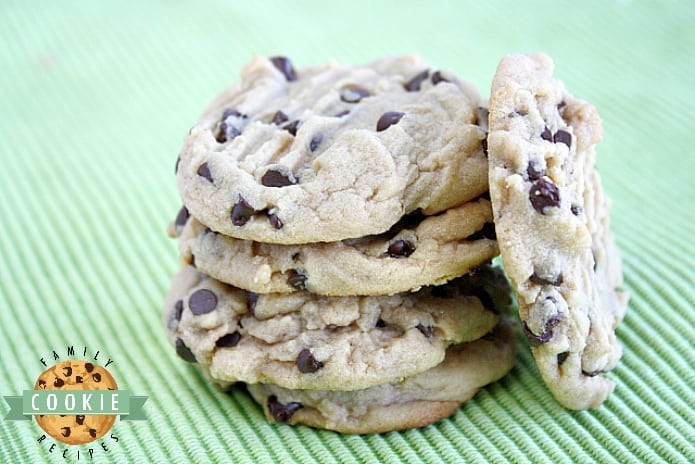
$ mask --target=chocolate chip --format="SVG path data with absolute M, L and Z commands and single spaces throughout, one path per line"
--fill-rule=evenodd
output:
M 69 427 L 62 427 L 61 430 L 62 430 L 61 435 L 64 437 L 69 437 L 71 434 L 71 428 Z
M 177 338 L 175 343 L 176 351 L 177 355 L 186 361 L 192 363 L 196 362 L 195 356 L 189 348 L 185 344 L 181 338 Z
M 382 115 L 379 119 L 377 123 L 376 130 L 378 132 L 383 131 L 393 125 L 398 123 L 404 115 L 406 113 L 400 112 L 390 111 L 392 112 L 387 112 Z
M 558 130 L 554 135 L 552 140 L 556 143 L 564 143 L 569 148 L 571 147 L 572 137 L 570 133 L 563 130 Z
M 87 362 L 86 364 L 85 362 L 85 368 L 88 373 L 91 373 L 93 371 L 94 367 L 95 366 L 91 363 Z
M 288 275 L 287 282 L 290 286 L 299 290 L 306 290 L 306 281 L 308 277 L 294 269 L 288 270 Z
M 72 374 L 72 367 L 68 366 L 67 366 L 63 368 L 64 372 L 64 377 L 70 377 Z
M 188 265 L 194 268 L 196 268 L 195 260 L 195 256 L 191 253 L 191 254 L 188 260 Z
M 277 111 L 274 115 L 271 122 L 274 124 L 279 125 L 289 120 L 289 117 L 282 111 Z
M 536 334 L 531 331 L 526 321 L 522 321 L 522 330 L 529 342 L 530 346 L 537 346 L 549 342 L 553 337 L 553 330 L 563 318 L 563 313 L 557 313 L 546 320 L 542 333 Z
M 383 319 L 378 319 L 375 325 L 376 328 L 382 328 L 386 327 L 387 324 L 386 323 Z
M 261 181 L 262 185 L 269 187 L 282 187 L 296 184 L 296 181 L 294 177 L 291 173 L 286 173 L 279 170 L 270 169 L 262 176 Z
M 420 323 L 416 327 L 426 338 L 430 338 L 433 336 L 434 332 L 434 328 L 431 326 L 426 326 Z
M 429 70 L 425 70 L 420 72 L 404 85 L 405 89 L 410 92 L 415 91 L 419 91 L 421 87 L 421 83 L 429 77 Z
M 231 214 L 232 223 L 236 226 L 242 226 L 246 224 L 249 220 L 256 212 L 243 198 L 244 197 L 239 196 L 239 201 L 234 205 L 232 209 Z
M 222 115 L 218 131 L 215 138 L 218 143 L 224 143 L 240 135 L 240 130 L 234 125 L 227 121 L 227 118 L 233 117 L 238 118 L 243 118 L 247 117 L 237 110 L 233 108 L 226 108 Z
M 596 376 L 604 373 L 605 372 L 601 370 L 589 371 L 590 372 L 582 370 L 582 373 L 587 376 L 590 377 L 594 377 Z
M 281 229 L 283 226 L 283 224 L 279 217 L 275 214 L 272 213 L 268 214 L 268 218 L 271 225 L 276 229 Z
M 545 173 L 546 172 L 542 169 L 538 168 L 538 166 L 534 163 L 536 162 L 530 161 L 527 167 L 527 174 L 530 180 L 538 180 L 542 178 Z
M 416 250 L 416 245 L 410 241 L 400 239 L 402 240 L 397 240 L 390 244 L 387 250 L 386 254 L 391 257 L 397 258 L 401 258 L 408 257 Z
M 237 345 L 241 339 L 241 334 L 237 331 L 227 334 L 219 338 L 215 343 L 216 347 L 233 347 Z
M 540 137 L 544 140 L 551 142 L 553 142 L 553 137 L 552 133 L 548 127 L 546 126 L 543 131 L 540 135 Z
M 253 292 L 249 292 L 248 291 L 246 300 L 247 306 L 248 311 L 253 315 L 255 310 L 256 305 L 259 297 L 259 295 Z
M 346 87 L 340 90 L 340 97 L 343 102 L 350 103 L 356 103 L 360 102 L 364 98 L 370 96 L 370 92 L 364 88 L 358 87 Z
M 552 278 L 543 277 L 539 276 L 535 271 L 530 277 L 530 281 L 540 285 L 549 285 L 558 286 L 562 284 L 563 280 L 563 275 L 564 274 L 560 273 L 556 276 Z
M 513 116 L 519 116 L 523 117 L 528 115 L 528 111 L 523 109 L 518 109 L 520 110 L 516 110 L 512 115 Z
M 270 58 L 271 63 L 284 75 L 287 81 L 291 82 L 297 80 L 296 72 L 295 71 L 290 60 L 286 57 L 282 56 L 275 56 Z
M 38 381 L 38 385 L 41 389 L 45 389 L 46 387 L 46 382 L 44 380 L 40 380 Z
M 85 415 L 76 415 L 75 418 L 75 420 L 78 425 L 84 425 Z
M 557 362 L 558 366 L 562 365 L 568 357 L 569 356 L 569 352 L 567 350 L 566 352 L 558 353 L 557 356 Z
M 443 77 L 440 71 L 436 71 L 432 74 L 431 79 L 432 85 L 436 85 L 441 82 L 450 82 L 450 81 Z
M 190 216 L 189 212 L 185 206 L 182 206 L 177 215 L 175 221 L 175 226 L 180 227 L 184 227 L 187 222 Z
M 81 376 L 76 376 L 76 383 L 83 383 L 83 377 Z
M 198 289 L 189 297 L 189 305 L 191 312 L 195 315 L 200 315 L 208 313 L 215 310 L 218 302 L 216 294 L 208 289 Z
M 97 430 L 92 428 L 90 428 L 89 431 L 89 433 L 92 438 L 96 438 L 97 434 Z
M 101 382 L 102 378 L 100 373 L 97 372 L 97 373 L 92 374 L 92 378 L 94 382 L 98 383 Z
M 310 142 L 309 148 L 311 152 L 314 152 L 318 147 L 323 139 L 323 135 L 317 135 L 312 138 Z
M 583 210 L 582 206 L 578 205 L 572 205 L 571 208 L 570 208 L 573 215 L 578 216 L 583 212 Z
M 483 239 L 496 240 L 496 232 L 495 227 L 493 222 L 486 222 L 481 229 L 468 237 L 467 236 L 467 240 L 478 240 Z
M 302 349 L 297 357 L 296 362 L 298 369 L 303 373 L 312 373 L 317 371 L 323 367 L 323 363 L 315 359 L 312 353 L 309 349 L 305 348 L 306 349 Z
M 177 158 L 175 165 L 175 174 L 179 173 L 178 172 L 179 167 L 181 159 L 180 158 L 180 154 Z
M 57 388 L 61 388 L 64 384 L 65 382 L 61 379 L 59 378 L 55 378 L 53 385 Z
M 545 207 L 560 207 L 560 193 L 558 187 L 546 177 L 543 177 L 535 182 L 531 187 L 529 194 L 529 200 L 536 211 L 542 214 L 545 214 Z
M 488 143 L 487 139 L 482 139 L 481 142 L 481 146 L 485 157 L 487 158 L 488 156 Z
M 183 301 L 181 300 L 177 300 L 174 305 L 171 316 L 173 320 L 178 321 L 180 321 L 182 315 L 183 309 Z
M 283 404 L 278 401 L 276 395 L 272 395 L 268 397 L 267 406 L 270 413 L 273 418 L 278 422 L 287 422 L 298 409 L 302 408 L 301 404 L 296 402 L 292 402 L 287 404 Z
M 296 136 L 297 131 L 299 126 L 299 122 L 298 120 L 294 120 L 283 126 L 283 129 L 287 130 L 291 135 Z
M 214 182 L 207 162 L 202 163 L 197 170 L 197 174 L 202 177 L 203 177 L 212 183 Z

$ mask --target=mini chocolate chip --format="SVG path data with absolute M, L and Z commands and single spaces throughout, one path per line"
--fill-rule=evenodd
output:
M 389 257 L 400 258 L 409 257 L 416 249 L 416 245 L 408 240 L 397 240 L 392 243 L 389 246 L 386 253 Z
M 527 174 L 530 180 L 538 180 L 544 176 L 545 172 L 543 169 L 538 168 L 538 167 L 535 162 L 532 161 L 528 163 L 527 170 Z
M 92 428 L 90 428 L 89 431 L 89 433 L 92 438 L 96 438 L 97 434 L 97 430 Z
M 198 289 L 189 297 L 189 305 L 191 312 L 195 315 L 200 315 L 208 313 L 215 310 L 218 302 L 216 294 L 208 289 Z
M 431 79 L 432 85 L 436 85 L 441 82 L 450 82 L 450 81 L 443 77 L 440 71 L 436 71 L 432 74 Z
M 558 365 L 562 365 L 568 357 L 569 356 L 569 352 L 567 350 L 566 352 L 558 353 L 557 356 L 557 361 Z
M 561 272 L 551 280 L 552 279 L 545 278 L 540 276 L 535 272 L 529 277 L 530 281 L 540 285 L 549 285 L 558 286 L 562 284 L 563 280 L 563 275 Z
M 76 383 L 83 383 L 83 377 L 81 376 L 76 376 Z
M 425 70 L 420 72 L 404 85 L 405 89 L 410 92 L 415 91 L 419 91 L 421 87 L 421 83 L 429 77 L 429 70 Z
M 298 369 L 303 373 L 312 373 L 317 371 L 323 367 L 323 363 L 315 359 L 312 353 L 309 349 L 305 348 L 306 349 L 302 349 L 297 357 L 296 362 Z
M 296 181 L 292 175 L 286 173 L 279 170 L 270 169 L 262 176 L 261 181 L 262 185 L 269 187 L 283 187 L 296 184 Z
M 276 395 L 272 395 L 268 397 L 267 406 L 270 413 L 273 418 L 278 422 L 287 422 L 298 409 L 302 408 L 301 403 L 293 402 L 287 404 L 283 404 L 278 401 Z
M 558 187 L 551 181 L 547 177 L 543 177 L 535 182 L 531 187 L 529 193 L 529 199 L 534 209 L 541 214 L 545 214 L 545 207 L 560 207 L 560 193 Z
M 249 292 L 248 291 L 246 300 L 247 306 L 247 308 L 250 314 L 254 315 L 255 309 L 259 296 L 259 295 L 253 292 Z
M 180 155 L 178 155 L 176 160 L 175 167 L 175 174 L 179 173 L 178 172 L 179 167 L 181 159 L 180 160 Z
M 375 325 L 376 328 L 382 328 L 386 327 L 387 324 L 386 323 L 383 319 L 378 319 Z
M 496 232 L 495 227 L 493 222 L 486 222 L 481 229 L 468 237 L 467 236 L 467 240 L 478 240 L 483 239 L 496 240 Z
M 578 216 L 583 212 L 583 210 L 582 206 L 578 205 L 572 205 L 571 208 L 570 208 L 573 215 Z
M 274 124 L 279 125 L 289 120 L 289 117 L 282 111 L 277 111 L 274 115 L 271 122 Z
M 196 362 L 195 356 L 189 348 L 185 344 L 181 338 L 177 338 L 175 343 L 176 351 L 177 355 L 186 361 L 192 363 Z
M 71 428 L 69 427 L 62 427 L 61 430 L 62 430 L 61 435 L 64 437 L 69 437 L 71 434 Z
M 383 131 L 393 125 L 398 123 L 404 115 L 406 113 L 400 112 L 390 111 L 392 112 L 387 112 L 382 115 L 379 119 L 376 126 L 376 131 L 378 132 Z
M 488 143 L 487 139 L 482 139 L 481 141 L 481 145 L 483 152 L 484 155 L 487 159 L 488 155 Z
M 590 377 L 594 377 L 603 373 L 605 372 L 601 370 L 590 371 L 590 372 L 582 370 L 582 373 L 587 376 Z
M 64 384 L 65 382 L 61 379 L 59 378 L 55 378 L 53 385 L 57 388 L 61 388 Z
M 268 213 L 268 218 L 271 225 L 276 229 L 280 229 L 284 226 L 281 220 L 276 214 L 270 213 L 269 215 Z
M 68 366 L 67 366 L 63 368 L 64 372 L 64 377 L 70 377 L 72 374 L 72 367 Z
M 184 306 L 183 305 L 183 301 L 181 300 L 177 300 L 174 305 L 172 312 L 172 319 L 176 321 L 180 321 L 182 314 Z
M 86 364 L 85 362 L 85 368 L 88 373 L 91 373 L 94 368 L 94 365 L 91 363 L 87 362 Z
M 299 290 L 306 290 L 306 281 L 308 277 L 294 269 L 288 270 L 288 275 L 287 282 L 290 286 Z
M 356 103 L 360 102 L 364 98 L 370 96 L 370 92 L 364 88 L 358 87 L 346 87 L 340 90 L 340 98 L 343 102 L 350 103 Z
M 416 327 L 426 338 L 430 338 L 433 336 L 434 332 L 434 328 L 431 326 L 426 326 L 421 323 L 416 326 Z
M 553 136 L 549 128 L 546 126 L 543 131 L 540 135 L 541 138 L 547 141 L 552 142 L 553 142 Z
M 208 163 L 204 161 L 204 163 L 200 165 L 197 171 L 197 174 L 202 177 L 203 177 L 212 183 L 214 182 L 213 178 L 209 169 Z
M 102 378 L 100 373 L 97 372 L 97 373 L 92 374 L 92 378 L 94 381 L 95 382 L 100 383 Z
M 314 152 L 318 147 L 323 139 L 323 136 L 319 134 L 313 137 L 310 142 L 309 148 L 311 152 Z
M 239 196 L 239 200 L 233 207 L 231 211 L 231 215 L 232 223 L 236 226 L 242 226 L 246 224 L 249 220 L 257 211 L 252 208 L 243 198 L 244 197 Z
M 564 143 L 569 148 L 571 147 L 572 137 L 570 133 L 563 130 L 559 130 L 554 134 L 553 139 L 554 143 Z
M 526 321 L 522 321 L 522 330 L 529 342 L 530 346 L 537 346 L 549 342 L 553 337 L 553 330 L 560 322 L 564 317 L 563 313 L 557 313 L 546 320 L 542 334 L 536 334 L 531 331 Z
M 296 136 L 297 131 L 299 126 L 299 122 L 298 120 L 294 120 L 283 126 L 283 129 L 287 130 L 291 135 Z
M 241 334 L 237 331 L 227 334 L 219 338 L 215 343 L 216 347 L 234 347 L 238 344 L 241 339 Z
M 297 80 L 296 72 L 295 71 L 290 60 L 286 57 L 282 56 L 275 56 L 270 58 L 271 63 L 280 71 L 282 72 L 285 77 L 287 81 L 291 82 Z
M 175 221 L 175 226 L 180 227 L 184 227 L 187 222 L 190 216 L 189 212 L 185 206 L 182 206 L 177 215 Z
M 85 415 L 76 415 L 75 418 L 75 420 L 78 425 L 84 425 Z

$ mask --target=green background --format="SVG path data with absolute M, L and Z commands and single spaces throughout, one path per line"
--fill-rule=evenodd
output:
M 65 361 L 67 345 L 115 361 L 109 368 L 121 388 L 149 397 L 144 407 L 147 422 L 116 422 L 107 452 L 95 450 L 93 462 L 581 462 L 686 462 L 695 460 L 695 347 L 695 154 L 695 3 L 688 1 L 495 1 L 224 2 L 220 1 L 1 1 L 0 6 L 0 395 L 17 395 L 31 386 L 55 349 Z M 238 78 L 242 66 L 255 54 L 287 54 L 299 68 L 332 59 L 361 64 L 383 55 L 416 52 L 434 66 L 448 67 L 475 84 L 486 97 L 497 62 L 509 52 L 545 51 L 556 60 L 556 73 L 574 94 L 595 104 L 604 120 L 605 138 L 598 148 L 603 185 L 614 202 L 612 225 L 624 258 L 625 285 L 632 296 L 628 313 L 617 333 L 625 349 L 621 363 L 608 375 L 618 383 L 615 393 L 597 410 L 572 413 L 558 406 L 542 384 L 528 349 L 522 342 L 517 365 L 504 379 L 486 388 L 449 419 L 423 429 L 382 435 L 348 436 L 308 428 L 266 424 L 260 408 L 241 390 L 225 394 L 213 389 L 166 344 L 159 308 L 178 263 L 176 244 L 165 236 L 165 229 L 180 207 L 173 167 L 184 136 L 212 96 Z M 61 458 L 62 444 L 51 454 L 35 422 L 0 422 L 0 462 L 76 462 L 76 451 L 86 446 L 70 448 L 68 459 Z M 0 418 L 9 411 L 3 402 Z

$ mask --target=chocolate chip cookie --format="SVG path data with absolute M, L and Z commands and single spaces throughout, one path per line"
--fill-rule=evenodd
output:
M 103 367 L 84 360 L 68 360 L 57 364 L 46 370 L 38 377 L 34 386 L 34 390 L 117 390 L 117 384 L 109 372 Z M 49 435 L 64 443 L 75 445 L 91 442 L 99 438 L 109 431 L 116 419 L 116 415 L 76 415 L 39 415 L 35 416 L 38 425 Z
M 487 191 L 487 162 L 484 152 L 485 131 L 480 127 L 481 102 L 476 90 L 449 71 L 435 69 L 413 56 L 387 57 L 364 66 L 350 66 L 333 63 L 297 70 L 286 57 L 256 57 L 244 68 L 240 82 L 223 92 L 210 106 L 186 138 L 176 166 L 179 191 L 189 213 L 212 230 L 232 237 L 268 243 L 294 244 L 314 242 L 331 242 L 383 233 L 408 214 L 419 211 L 429 216 L 470 200 Z
M 514 331 L 508 322 L 503 322 L 489 334 L 478 340 L 450 347 L 443 362 L 433 368 L 414 376 L 362 390 L 348 391 L 292 390 L 269 384 L 247 385 L 248 390 L 262 407 L 269 422 L 286 422 L 333 430 L 344 433 L 378 433 L 424 426 L 450 416 L 466 401 L 473 397 L 480 388 L 501 378 L 514 366 L 517 340 Z
M 441 363 L 449 346 L 475 340 L 489 332 L 500 321 L 499 311 L 505 311 L 509 303 L 509 286 L 498 271 L 484 269 L 439 287 L 424 288 L 418 292 L 390 296 L 340 297 L 318 296 L 307 292 L 259 295 L 224 284 L 187 266 L 175 277 L 164 308 L 164 320 L 170 341 L 184 360 L 197 363 L 207 377 L 223 387 L 235 382 L 268 383 L 291 389 L 346 390 L 364 389 L 425 371 Z M 487 285 L 480 285 L 480 280 L 492 278 Z
M 482 198 L 433 216 L 426 216 L 414 213 L 403 218 L 386 233 L 336 242 L 296 245 L 268 244 L 231 238 L 212 231 L 193 218 L 189 218 L 184 207 L 172 228 L 183 229 L 178 243 L 184 263 L 194 264 L 198 270 L 226 283 L 258 293 L 309 291 L 318 294 L 338 296 L 363 295 L 385 295 L 414 290 L 426 285 L 437 285 L 462 275 L 498 255 L 490 202 Z
M 489 106 L 489 134 L 487 142 L 490 162 L 489 183 L 498 242 L 505 269 L 517 293 L 521 322 L 539 369 L 549 389 L 561 404 L 574 410 L 599 406 L 614 388 L 614 383 L 603 375 L 615 366 L 623 352 L 615 337 L 615 329 L 624 316 L 628 297 L 621 289 L 622 281 L 621 263 L 609 227 L 610 204 L 603 193 L 599 176 L 595 168 L 595 145 L 602 139 L 602 127 L 598 113 L 592 105 L 569 94 L 562 83 L 553 77 L 553 62 L 548 56 L 538 55 L 510 55 L 500 62 L 493 81 Z

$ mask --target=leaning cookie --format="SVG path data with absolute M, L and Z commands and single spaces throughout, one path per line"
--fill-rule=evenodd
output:
M 331 391 L 289 390 L 269 384 L 254 384 L 246 387 L 257 402 L 263 406 L 266 417 L 270 422 L 286 422 L 290 424 L 300 424 L 347 433 L 380 433 L 424 426 L 450 416 L 466 401 L 473 397 L 482 387 L 503 377 L 514 366 L 516 349 L 516 336 L 509 323 L 503 322 L 491 333 L 475 341 L 450 347 L 443 362 L 432 369 L 404 379 L 358 391 Z
M 174 279 L 163 311 L 169 339 L 182 359 L 197 363 L 205 375 L 215 383 L 224 386 L 235 382 L 270 383 L 290 389 L 347 390 L 361 389 L 413 375 L 431 368 L 442 362 L 449 345 L 476 340 L 491 330 L 501 318 L 491 304 L 509 301 L 509 289 L 505 282 L 494 282 L 482 287 L 475 282 L 480 276 L 464 277 L 441 287 L 428 288 L 416 293 L 367 297 L 323 297 L 307 293 L 257 295 L 219 282 L 187 266 Z
M 228 236 L 261 242 L 290 244 L 335 241 L 385 232 L 404 215 L 420 210 L 425 214 L 434 214 L 477 197 L 487 191 L 487 163 L 483 148 L 485 133 L 478 125 L 481 101 L 475 89 L 448 71 L 437 71 L 413 56 L 380 59 L 366 66 L 347 66 L 331 62 L 324 65 L 296 70 L 286 58 L 255 57 L 243 70 L 240 83 L 229 88 L 213 102 L 186 138 L 176 166 L 179 191 L 190 214 L 211 229 Z
M 628 296 L 620 290 L 622 283 L 621 263 L 609 228 L 609 202 L 603 194 L 599 177 L 594 167 L 596 143 L 602 139 L 601 121 L 594 107 L 569 95 L 562 83 L 552 77 L 553 61 L 545 55 L 511 55 L 501 61 L 493 81 L 490 101 L 488 146 L 490 163 L 490 189 L 498 243 L 505 268 L 517 293 L 522 325 L 543 378 L 556 399 L 563 405 L 574 410 L 599 406 L 614 388 L 614 383 L 603 375 L 617 364 L 622 352 L 615 336 L 615 329 L 624 316 Z
M 489 201 L 481 198 L 435 216 L 411 215 L 406 217 L 384 234 L 336 242 L 296 245 L 267 244 L 232 238 L 213 232 L 193 218 L 187 221 L 179 239 L 180 254 L 185 263 L 194 263 L 198 270 L 226 283 L 258 293 L 286 293 L 304 290 L 317 294 L 337 296 L 362 295 L 385 295 L 414 290 L 427 285 L 438 285 L 462 275 L 495 257 L 498 253 L 492 221 L 492 212 Z M 183 219 L 188 216 L 179 213 L 179 228 Z

